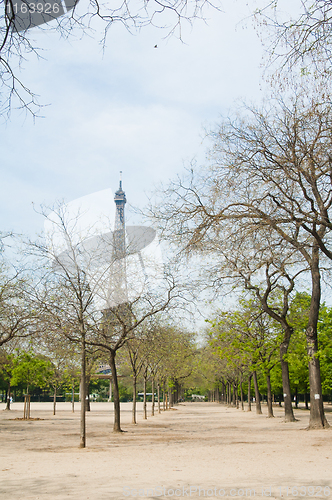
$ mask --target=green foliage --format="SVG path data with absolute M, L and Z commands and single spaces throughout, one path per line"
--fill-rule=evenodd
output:
M 132 392 L 129 387 L 128 389 L 124 384 L 123 385 L 120 381 L 118 385 L 119 387 L 119 392 L 120 402 L 124 402 L 131 401 L 133 397 Z
M 332 386 L 332 308 L 327 307 L 323 304 L 320 310 L 320 315 L 318 325 L 319 353 L 321 368 L 322 385 L 323 393 L 330 393 Z
M 211 359 L 205 367 L 202 360 L 198 363 L 205 373 L 213 372 L 215 381 L 222 378 L 226 380 L 238 380 L 241 374 L 245 380 L 248 373 L 254 370 L 258 371 L 260 389 L 264 393 L 266 389 L 266 379 L 263 375 L 270 371 L 272 391 L 277 394 L 282 394 L 282 381 L 278 350 L 283 334 L 280 326 L 271 320 L 266 320 L 258 305 L 252 300 L 240 300 L 238 309 L 234 311 L 220 312 L 216 318 L 209 323 L 207 352 L 209 348 L 216 362 L 213 366 Z M 308 323 L 311 296 L 305 292 L 297 292 L 291 302 L 288 320 L 293 329 L 292 335 L 286 359 L 289 365 L 291 388 L 301 393 L 309 393 L 308 362 L 305 333 Z M 318 328 L 319 349 L 318 354 L 320 361 L 323 392 L 330 395 L 332 384 L 332 309 L 323 304 L 320 309 Z M 244 389 L 247 387 L 245 382 Z
M 221 312 L 216 320 L 210 322 L 211 328 L 209 333 L 210 339 L 209 343 L 213 350 L 214 354 L 225 361 L 225 371 L 229 378 L 239 378 L 239 373 L 251 372 L 255 370 L 260 370 L 267 375 L 278 361 L 277 351 L 282 338 L 282 331 L 279 325 L 267 316 L 261 309 L 260 305 L 251 299 L 247 300 L 241 299 L 239 302 L 239 309 L 231 312 Z
M 97 394 L 98 396 L 97 401 L 101 401 L 106 400 L 107 402 L 109 398 L 110 382 L 108 379 L 103 379 L 91 378 L 89 384 L 89 393 L 92 394 Z
M 20 353 L 19 352 L 13 361 L 13 365 L 11 381 L 12 386 L 25 386 L 27 391 L 29 394 L 29 390 L 37 387 L 42 388 L 48 387 L 53 372 L 52 365 L 50 361 L 35 354 L 31 351 L 28 352 Z
M 290 377 L 292 388 L 297 387 L 298 392 L 309 392 L 308 361 L 305 332 L 308 322 L 310 304 L 311 298 L 308 293 L 302 292 L 296 294 L 291 304 L 290 313 L 290 322 L 294 329 L 287 358 L 289 365 Z M 321 304 L 318 325 L 318 355 L 320 360 L 322 385 L 323 393 L 329 393 L 332 385 L 332 308 L 328 308 L 325 304 Z

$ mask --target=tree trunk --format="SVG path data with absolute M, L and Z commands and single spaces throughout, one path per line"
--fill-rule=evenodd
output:
M 240 390 L 241 404 L 241 408 L 244 412 L 244 400 L 243 389 L 242 374 L 241 376 L 240 385 Z
M 86 411 L 90 411 L 90 392 L 89 388 L 90 384 L 90 378 L 89 374 L 86 378 L 86 397 L 85 399 Z
M 251 381 L 252 375 L 249 375 L 248 380 L 248 410 L 246 411 L 251 411 Z
M 144 389 L 143 406 L 143 419 L 147 419 L 147 407 L 146 394 L 147 376 L 146 371 L 144 374 Z
M 24 411 L 23 418 L 24 420 L 29 419 L 30 419 L 30 395 L 28 394 L 27 393 L 24 397 Z
M 85 405 L 86 389 L 85 385 L 86 375 L 86 352 L 85 337 L 83 333 L 81 344 L 81 381 L 80 385 L 81 391 L 81 398 L 80 421 L 80 448 L 84 448 L 86 445 L 86 416 Z
M 318 243 L 313 247 L 312 256 L 311 274 L 312 282 L 312 290 L 308 326 L 306 330 L 307 352 L 309 359 L 309 374 L 310 396 L 310 413 L 309 428 L 327 428 L 329 425 L 325 417 L 323 403 L 319 359 L 317 355 L 318 350 L 317 327 L 319 313 L 321 293 L 319 265 L 319 252 Z
M 284 337 L 282 342 L 280 346 L 280 359 L 282 374 L 282 378 L 284 401 L 284 406 L 285 422 L 293 422 L 296 420 L 294 416 L 291 397 L 291 393 L 289 375 L 289 371 L 288 362 L 284 359 L 287 353 L 291 335 L 292 331 L 288 325 L 284 325 Z
M 225 403 L 226 401 L 226 387 L 224 382 L 222 382 L 222 402 Z
M 157 391 L 158 405 L 158 411 L 159 415 L 161 413 L 160 398 L 160 383 L 158 379 L 157 387 Z
M 306 391 L 304 395 L 305 401 L 305 406 L 306 410 L 309 410 L 308 394 Z
M 90 377 L 91 379 L 90 375 L 87 375 L 85 381 L 85 393 L 86 391 L 85 398 L 85 411 L 90 411 Z
M 53 402 L 53 415 L 56 415 L 56 402 L 57 388 L 58 387 L 54 386 Z
M 172 396 L 172 391 L 170 387 L 169 386 L 168 393 L 168 401 L 169 403 L 168 404 L 170 410 L 173 405 Z
M 155 401 L 154 390 L 154 378 L 152 378 L 152 401 L 151 416 L 154 416 Z
M 137 379 L 136 372 L 133 376 L 133 397 L 132 416 L 132 422 L 133 424 L 137 424 L 136 417 L 136 402 L 137 384 Z
M 74 380 L 72 383 L 72 411 L 74 414 L 75 402 L 75 389 Z
M 163 411 L 165 411 L 165 382 L 163 382 Z
M 113 388 L 114 411 L 114 419 L 113 432 L 122 432 L 120 424 L 120 403 L 117 373 L 115 359 L 116 351 L 110 349 L 110 364 L 112 376 Z
M 271 382 L 270 377 L 270 373 L 268 373 L 266 374 L 267 386 L 267 402 L 268 414 L 268 418 L 274 417 L 273 411 L 272 400 Z
M 173 405 L 178 403 L 179 395 L 179 386 L 177 381 L 176 380 L 175 385 L 173 391 L 173 395 L 172 399 L 173 401 Z
M 86 395 L 85 403 L 86 405 L 86 411 L 89 412 L 90 412 L 91 408 L 90 401 L 90 396 L 88 392 Z
M 253 377 L 255 392 L 255 398 L 256 410 L 256 414 L 262 414 L 260 399 L 259 388 L 258 389 L 257 374 L 255 370 L 253 373 Z
M 7 393 L 6 406 L 6 410 L 10 410 L 11 409 L 10 406 L 11 388 L 11 383 L 9 378 Z

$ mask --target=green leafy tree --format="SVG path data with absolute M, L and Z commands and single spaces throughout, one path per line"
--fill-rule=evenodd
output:
M 11 381 L 12 386 L 24 385 L 27 394 L 29 394 L 31 390 L 38 387 L 40 388 L 44 388 L 48 387 L 51 378 L 53 374 L 52 364 L 49 360 L 34 354 L 31 350 L 30 352 L 18 352 L 17 355 L 13 361 L 13 365 Z
M 332 399 L 332 328 L 332 309 L 323 304 L 320 310 L 320 314 L 318 326 L 319 352 L 322 370 L 322 383 L 323 393 L 329 394 Z

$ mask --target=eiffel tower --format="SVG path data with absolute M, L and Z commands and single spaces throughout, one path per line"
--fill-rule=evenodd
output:
M 125 217 L 125 213 L 126 195 L 122 188 L 122 172 L 120 172 L 120 177 L 119 188 L 115 194 L 114 201 L 116 205 L 115 220 L 113 238 L 112 261 L 113 261 L 109 292 L 109 303 L 112 308 L 117 307 L 122 304 L 126 304 L 128 300 L 126 272 L 126 240 Z

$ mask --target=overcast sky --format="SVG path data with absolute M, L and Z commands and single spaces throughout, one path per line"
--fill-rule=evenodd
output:
M 21 79 L 39 96 L 39 102 L 45 105 L 41 112 L 44 118 L 37 118 L 35 122 L 23 113 L 13 112 L 9 120 L 1 125 L 1 229 L 34 234 L 42 229 L 43 219 L 33 211 L 32 203 L 50 205 L 59 200 L 69 201 L 87 194 L 110 187 L 115 191 L 118 185 L 119 171 L 123 170 L 123 184 L 129 203 L 142 206 L 146 201 L 146 195 L 159 181 L 166 181 L 182 170 L 185 163 L 195 157 L 202 163 L 209 144 L 204 138 L 204 129 L 214 127 L 221 115 L 227 113 L 236 99 L 261 100 L 261 67 L 263 47 L 250 22 L 240 23 L 250 12 L 244 0 L 225 2 L 224 12 L 206 10 L 207 24 L 197 19 L 192 29 L 184 28 L 184 44 L 175 37 L 164 40 L 165 32 L 152 27 L 145 28 L 138 35 L 131 35 L 120 25 L 114 26 L 109 33 L 106 50 L 103 54 L 97 37 L 71 41 L 59 40 L 59 35 L 36 30 L 33 34 L 37 45 L 42 48 L 43 60 L 30 55 L 22 66 Z

